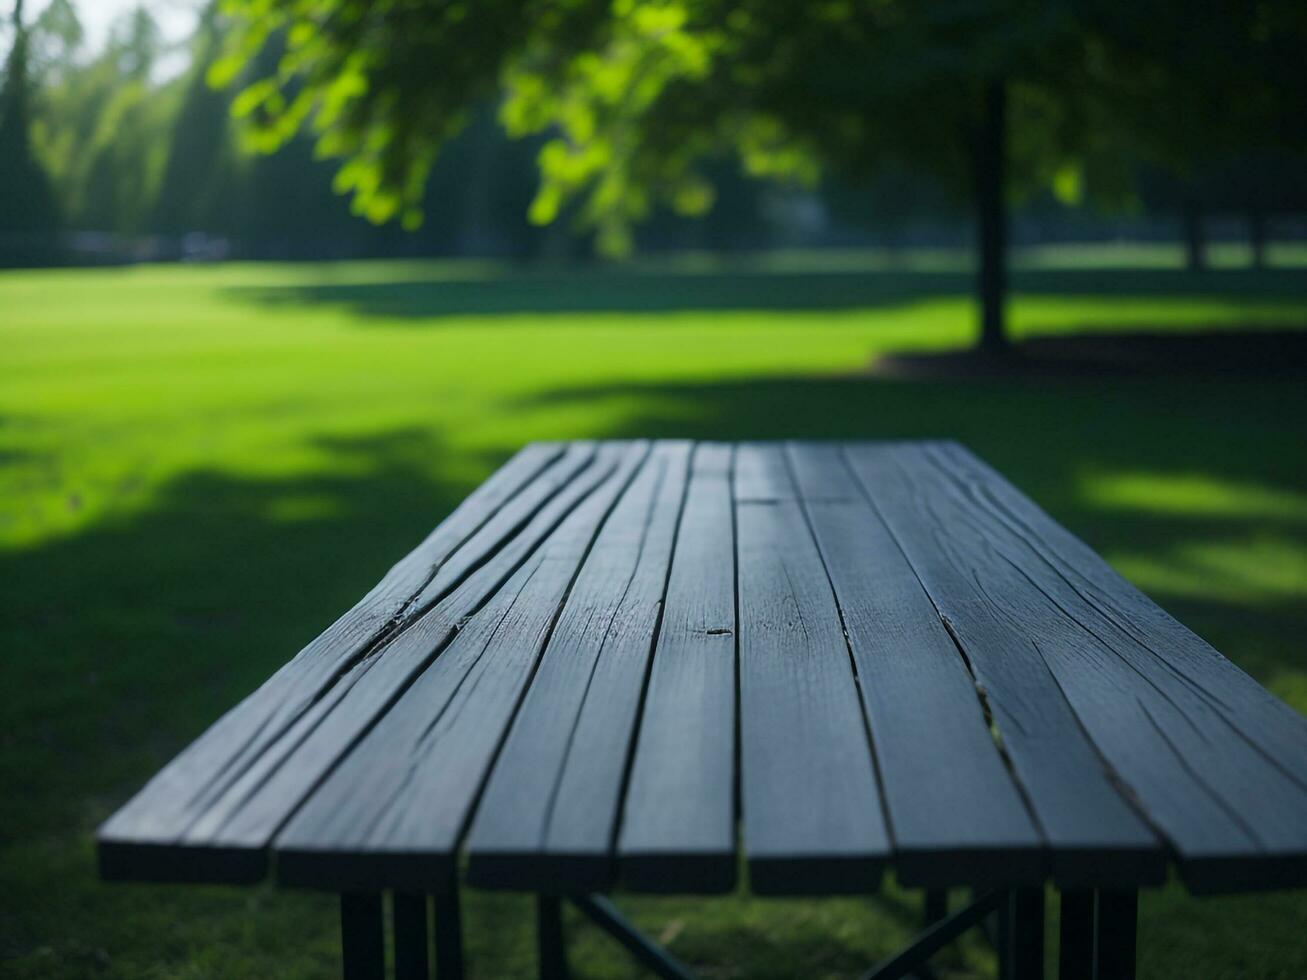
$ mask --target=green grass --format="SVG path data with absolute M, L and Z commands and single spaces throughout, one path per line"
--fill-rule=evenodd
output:
M 157 768 L 330 621 L 513 449 L 531 439 L 644 434 L 706 437 L 953 436 L 970 444 L 1151 594 L 1298 709 L 1307 711 L 1307 454 L 1302 450 L 1307 394 L 1300 378 L 1030 378 L 940 382 L 875 380 L 861 374 L 875 351 L 952 348 L 970 341 L 969 279 L 954 262 L 819 269 L 799 259 L 745 267 L 695 259 L 612 273 L 517 272 L 477 263 L 190 267 L 0 274 L 0 705 L 0 973 L 16 976 L 322 976 L 336 968 L 335 908 L 330 897 L 276 891 L 100 885 L 95 877 L 91 831 Z M 711 977 L 852 977 L 907 937 L 918 899 L 890 888 L 877 901 L 621 900 L 640 923 Z M 1171 268 L 1072 270 L 1062 254 L 1020 265 L 1012 316 L 1020 335 L 1098 331 L 1307 326 L 1307 287 L 1300 271 L 1221 271 L 1195 278 Z M 1290 894 L 1197 901 L 1173 887 L 1142 898 L 1142 975 L 1186 977 L 1307 976 L 1307 896 Z M 465 913 L 473 976 L 529 976 L 533 969 L 530 906 L 517 896 L 469 894 Z M 623 953 L 578 922 L 573 933 L 578 977 L 636 976 Z M 943 975 L 980 976 L 993 962 L 976 942 L 942 958 Z

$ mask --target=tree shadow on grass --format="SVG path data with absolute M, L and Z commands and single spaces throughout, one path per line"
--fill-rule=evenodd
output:
M 0 415 L 0 471 L 9 466 L 19 464 L 29 464 L 39 459 L 46 458 L 47 454 L 14 444 L 36 427 L 34 421 L 27 417 L 17 417 L 13 415 Z M 5 520 L 5 515 L 0 511 L 0 520 Z
M 1085 325 L 1074 333 L 1027 338 L 998 355 L 974 349 L 920 352 L 898 351 L 878 357 L 870 371 L 881 377 L 929 380 L 1026 377 L 1047 378 L 1083 376 L 1212 377 L 1291 377 L 1307 375 L 1307 329 L 1279 329 L 1232 328 L 1210 325 L 1192 333 L 1164 329 L 1121 331 L 1110 324 Z
M 333 307 L 367 318 L 420 321 L 452 316 L 524 313 L 651 312 L 706 310 L 832 310 L 893 307 L 924 300 L 971 296 L 975 278 L 968 272 L 898 269 L 785 271 L 766 267 L 722 271 L 642 270 L 619 266 L 556 270 L 511 269 L 500 275 L 410 277 L 380 282 L 316 282 L 308 285 L 228 287 L 223 293 L 235 299 L 273 307 Z M 1201 276 L 1178 270 L 1096 268 L 1080 270 L 1052 269 L 1016 270 L 1012 275 L 1013 292 L 1047 295 L 1119 296 L 1179 296 L 1300 300 L 1307 292 L 1307 279 L 1298 270 L 1224 270 Z

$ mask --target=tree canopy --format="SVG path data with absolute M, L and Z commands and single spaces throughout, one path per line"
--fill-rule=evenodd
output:
M 836 224 L 884 229 L 921 207 L 949 221 L 965 201 L 977 207 L 985 317 L 1001 326 L 1004 202 L 1141 204 L 1155 214 L 1183 210 L 1198 242 L 1202 206 L 1242 210 L 1258 237 L 1264 217 L 1285 205 L 1307 129 L 1307 93 L 1297 63 L 1304 36 L 1303 11 L 1284 0 L 1185 6 L 1150 0 L 1127 6 L 1098 0 L 814 0 L 808 3 L 705 0 L 208 0 L 191 45 L 191 67 L 178 76 L 160 72 L 160 31 L 140 7 L 121 16 L 101 50 L 86 53 L 74 0 L 50 0 L 31 24 L 14 33 L 0 85 L 3 166 L 26 177 L 4 181 L 6 222 L 39 204 L 27 225 L 51 230 L 55 198 L 65 228 L 163 235 L 162 247 L 194 230 L 233 238 L 242 254 L 349 254 L 351 249 L 438 253 L 470 248 L 517 255 L 559 251 L 565 236 L 525 229 L 523 219 L 586 229 L 602 251 L 618 255 L 639 244 L 732 242 L 758 247 L 779 201 L 814 200 L 813 195 L 764 186 L 767 179 L 819 187 Z M 333 186 L 377 229 L 346 215 L 331 194 Z
M 246 88 L 236 104 L 265 146 L 275 146 L 306 125 L 316 133 L 318 152 L 343 159 L 336 184 L 372 220 L 420 221 L 424 178 L 441 146 L 467 121 L 468 107 L 502 89 L 501 120 L 513 134 L 547 133 L 533 219 L 550 221 L 571 198 L 608 251 L 624 250 L 631 226 L 660 201 L 689 214 L 703 211 L 713 200 L 703 161 L 736 153 L 750 173 L 811 181 L 821 169 L 858 177 L 892 160 L 926 169 L 968 194 L 987 83 L 1000 79 L 1007 89 L 1009 183 L 1018 190 L 1049 186 L 1065 196 L 1119 188 L 1120 140 L 1127 138 L 1158 156 L 1192 160 L 1198 136 L 1215 146 L 1226 136 L 1273 138 L 1293 131 L 1303 84 L 1293 70 L 1305 33 L 1300 4 L 1276 1 L 1182 5 L 1154 0 L 1129 5 L 1008 0 L 776 2 L 772 0 L 554 0 L 451 2 L 428 0 L 231 0 L 226 6 L 240 25 L 209 77 L 218 84 L 233 80 L 272 37 L 284 37 L 286 48 L 275 69 Z

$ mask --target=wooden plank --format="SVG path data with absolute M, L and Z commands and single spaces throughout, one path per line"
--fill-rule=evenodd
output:
M 574 585 L 484 793 L 467 839 L 468 880 L 475 885 L 578 893 L 607 889 L 613 880 L 612 845 L 631 742 L 667 584 L 672 549 L 685 492 L 690 443 L 660 443 L 601 531 Z
M 663 615 L 651 668 L 618 836 L 619 877 L 624 887 L 641 892 L 722 893 L 734 887 L 737 866 L 735 836 L 735 554 L 731 493 L 731 447 L 700 443 L 695 450 L 669 576 Z
M 1049 650 L 1069 643 L 1068 627 L 1004 562 L 997 560 L 971 527 L 971 515 L 927 477 L 909 445 L 863 445 L 847 450 L 852 467 L 964 654 L 985 697 L 1002 745 L 1048 842 L 1053 879 L 1067 887 L 1130 881 L 1160 882 L 1165 872 L 1165 855 L 1160 842 L 1118 792 L 1112 775 L 1087 737 L 1048 662 Z
M 1100 609 L 1103 615 L 1135 639 L 1192 686 L 1247 739 L 1252 742 L 1300 785 L 1307 786 L 1307 719 L 1278 698 L 1173 617 L 1115 571 L 1097 553 L 1055 521 L 993 469 L 957 443 L 939 443 L 932 450 L 968 484 L 968 492 L 996 515 L 1011 531 L 1039 550 L 1040 557 L 1086 602 Z
M 478 556 L 463 567 L 480 567 L 437 605 L 423 614 L 408 595 L 402 599 L 406 620 L 363 645 L 355 632 L 348 646 L 336 626 L 229 713 L 167 767 L 98 831 L 102 875 L 111 879 L 254 881 L 266 874 L 266 847 L 273 833 L 324 770 L 350 742 L 362 716 L 347 713 L 331 725 L 322 723 L 342 701 L 371 692 L 374 709 L 383 710 L 391 693 L 423 659 L 434 655 L 463 618 L 484 601 L 540 541 L 615 465 L 615 459 L 596 453 L 593 444 L 575 444 L 533 480 L 532 467 L 515 466 L 511 478 L 520 492 L 508 496 L 503 481 L 491 478 L 492 492 L 474 507 L 461 508 L 450 518 L 462 528 L 432 538 L 465 542 L 452 553 L 474 548 Z M 446 555 L 431 578 L 439 577 L 449 561 Z M 294 766 L 284 765 L 295 752 L 301 752 Z M 488 504 L 497 500 L 503 504 L 490 514 Z M 369 680 L 356 694 L 355 687 L 364 676 Z
M 1045 876 L 1043 842 L 992 739 L 971 674 L 924 590 L 881 519 L 869 508 L 836 445 L 790 444 L 788 450 L 807 515 L 834 590 L 853 657 L 892 830 L 896 876 L 906 886 L 943 887 L 985 882 L 1005 886 L 1039 883 Z
M 855 503 L 867 507 L 860 485 L 849 470 L 842 453 L 842 444 L 837 442 L 792 441 L 785 444 L 788 474 L 799 491 L 798 496 L 807 505 L 822 502 L 842 502 Z
M 789 477 L 781 448 L 773 445 L 744 445 L 739 448 L 739 472 L 766 471 L 777 484 L 774 497 L 737 497 L 741 783 L 742 822 L 752 890 L 762 895 L 875 891 L 890 848 L 868 737 L 847 647 L 830 585 Z
M 745 445 L 735 456 L 732 480 L 732 492 L 736 502 L 771 502 L 797 499 L 797 489 L 793 482 L 783 455 L 779 452 L 771 451 L 766 443 Z
M 599 530 L 647 456 L 648 444 L 604 444 L 598 452 L 612 456 L 614 465 L 480 611 L 469 619 L 439 658 L 422 663 L 419 674 L 384 715 L 368 711 L 370 728 L 325 778 L 274 841 L 277 878 L 281 883 L 337 890 L 387 888 L 416 891 L 455 872 L 456 849 L 490 768 L 568 593 Z
M 1293 777 L 1296 764 L 1307 752 L 1307 728 L 1299 724 L 1297 745 L 1290 744 L 1295 726 L 1267 706 L 1257 684 L 1179 627 L 1139 592 L 1114 575 L 1083 545 L 1074 548 L 1051 520 L 959 446 L 926 446 L 913 451 L 918 466 L 963 510 L 988 550 L 1025 578 L 1024 589 L 1038 593 L 1049 618 L 1059 618 L 1074 638 L 1045 655 L 1088 733 L 1157 826 L 1173 842 L 1187 883 L 1204 891 L 1307 883 L 1307 790 Z M 1123 720 L 1121 702 L 1132 708 Z

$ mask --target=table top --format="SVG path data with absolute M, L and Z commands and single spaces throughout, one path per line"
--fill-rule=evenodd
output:
M 746 881 L 755 894 L 874 892 L 887 868 L 906 886 L 1136 887 L 1161 883 L 1172 867 L 1195 892 L 1307 885 L 1307 721 L 1145 597 L 987 465 L 956 443 L 716 443 L 608 441 L 529 445 L 498 470 L 355 606 L 182 753 L 99 830 L 101 874 L 112 879 L 279 883 L 343 891 L 383 889 L 430 891 L 463 868 L 470 885 L 572 893 L 609 889 L 714 894 Z

